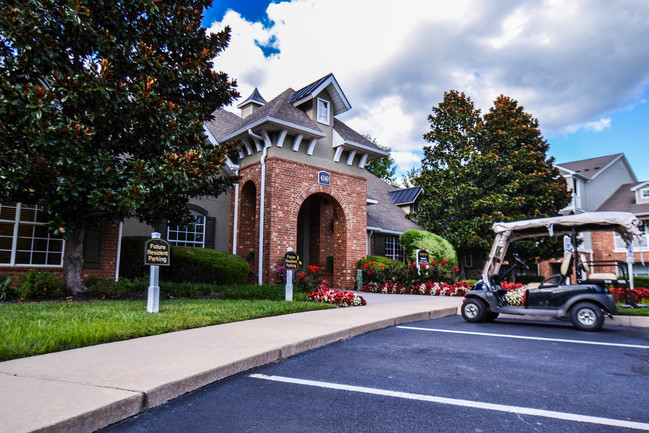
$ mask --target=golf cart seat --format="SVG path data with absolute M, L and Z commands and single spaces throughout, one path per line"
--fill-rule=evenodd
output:
M 555 286 L 565 284 L 567 279 L 571 272 L 571 267 L 573 259 L 573 255 L 569 255 L 564 258 L 560 268 L 560 273 L 551 276 L 545 279 L 536 287 L 528 287 L 529 289 L 541 287 L 546 286 Z
M 617 275 L 614 273 L 590 273 L 590 268 L 588 264 L 584 255 L 580 253 L 580 266 L 587 275 L 585 279 L 586 282 L 611 283 L 617 281 Z

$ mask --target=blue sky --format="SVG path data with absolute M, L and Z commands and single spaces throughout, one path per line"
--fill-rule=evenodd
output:
M 466 92 L 485 113 L 498 95 L 504 94 L 517 100 L 529 113 L 538 118 L 544 135 L 550 144 L 549 153 L 558 163 L 624 152 L 639 180 L 649 180 L 649 43 L 649 2 L 638 0 L 575 0 L 567 3 L 560 0 L 537 1 L 483 0 L 404 0 L 382 3 L 368 0 L 228 1 L 216 0 L 205 14 L 204 26 L 216 31 L 228 24 L 232 29 L 231 45 L 215 62 L 216 68 L 237 79 L 243 99 L 257 86 L 267 101 L 289 87 L 297 89 L 333 71 L 353 107 L 340 118 L 357 131 L 375 137 L 379 143 L 391 147 L 401 175 L 420 162 L 430 108 L 440 103 L 444 91 L 455 89 Z

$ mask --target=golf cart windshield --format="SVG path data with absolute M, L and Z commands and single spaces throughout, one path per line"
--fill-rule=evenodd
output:
M 518 221 L 505 223 L 494 223 L 493 228 L 496 235 L 491 251 L 482 273 L 483 281 L 492 289 L 492 281 L 490 277 L 498 274 L 509 245 L 513 241 L 525 238 L 544 236 L 555 236 L 587 231 L 616 231 L 626 243 L 627 249 L 630 253 L 629 257 L 632 258 L 633 238 L 641 236 L 638 219 L 632 214 L 625 212 L 590 212 L 580 214 Z M 629 275 L 632 275 L 631 268 L 631 259 L 629 265 Z

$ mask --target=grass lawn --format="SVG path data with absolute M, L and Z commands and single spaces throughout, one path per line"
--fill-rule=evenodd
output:
M 646 307 L 642 308 L 624 308 L 622 307 L 623 303 L 618 303 L 617 305 L 617 309 L 618 315 L 641 316 L 649 316 L 649 308 Z M 639 305 L 643 305 L 641 304 L 639 303 Z
M 159 314 L 146 313 L 146 301 L 49 302 L 0 304 L 0 361 L 65 350 L 109 342 L 243 320 L 321 309 L 334 308 L 330 305 L 310 302 L 293 302 L 262 300 L 172 300 L 160 301 Z

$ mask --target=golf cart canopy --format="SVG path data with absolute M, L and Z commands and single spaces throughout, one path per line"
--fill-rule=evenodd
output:
M 590 212 L 580 214 L 510 222 L 506 223 L 498 222 L 493 224 L 493 229 L 496 234 L 509 232 L 510 241 L 521 238 L 542 236 L 547 235 L 552 236 L 571 233 L 574 227 L 578 232 L 585 231 L 617 231 L 624 239 L 632 242 L 634 236 L 641 236 L 638 219 L 632 214 L 627 212 Z
M 616 231 L 624 240 L 628 249 L 632 252 L 633 239 L 642 235 L 639 229 L 640 222 L 633 214 L 626 212 L 590 212 L 580 214 L 510 222 L 506 223 L 498 222 L 493 224 L 493 229 L 496 235 L 490 254 L 483 270 L 482 277 L 489 287 L 491 284 L 490 276 L 498 273 L 509 244 L 518 239 L 543 236 L 571 235 L 578 232 L 607 231 L 607 232 Z

